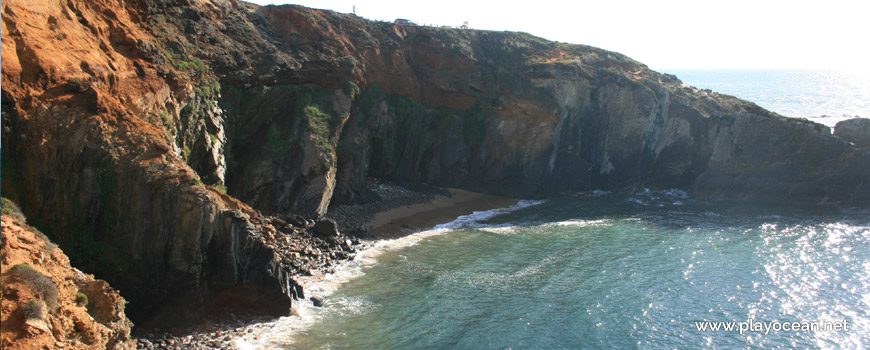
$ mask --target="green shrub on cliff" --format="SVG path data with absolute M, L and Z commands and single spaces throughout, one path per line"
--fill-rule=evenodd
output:
M 2 201 L 2 204 L 0 204 L 1 210 L 3 215 L 6 215 L 14 217 L 23 222 L 27 222 L 25 217 L 18 206 L 12 201 L 4 197 L 0 197 L 0 201 Z
M 35 270 L 29 264 L 18 264 L 12 267 L 11 271 L 31 287 L 52 311 L 58 306 L 58 292 L 56 283 L 50 278 Z
M 164 126 L 168 128 L 172 128 L 174 125 L 171 123 L 173 122 L 169 115 L 167 111 L 163 110 L 158 110 L 157 113 L 160 118 L 160 120 Z
M 322 112 L 318 107 L 309 105 L 304 108 L 304 115 L 307 121 L 308 128 L 311 134 L 311 140 L 323 150 L 329 153 L 332 149 L 332 145 L 330 144 L 329 135 L 330 131 L 329 122 L 331 118 L 329 114 Z
M 227 187 L 224 185 L 220 183 L 216 183 L 210 186 L 222 194 L 227 194 Z
M 179 69 L 185 71 L 193 72 L 198 74 L 202 74 L 210 70 L 209 66 L 197 57 L 193 57 L 189 60 L 175 61 L 173 56 L 168 56 L 171 57 L 175 66 Z
M 353 100 L 355 100 L 360 94 L 360 89 L 358 85 L 351 81 L 347 81 L 347 85 L 345 88 L 345 93 Z
M 22 305 L 22 312 L 26 320 L 32 319 L 45 320 L 47 316 L 46 309 L 46 305 L 44 302 L 36 300 L 31 300 Z
M 87 306 L 89 302 L 88 296 L 82 292 L 77 292 L 75 298 L 75 303 L 79 306 Z
M 218 94 L 220 93 L 221 87 L 220 83 L 214 78 L 209 77 L 201 80 L 194 88 L 194 92 L 199 96 L 205 99 L 209 103 L 216 99 Z
M 21 263 L 13 266 L 11 270 L 12 271 L 17 273 L 23 270 L 33 270 L 32 266 L 26 263 Z
M 15 203 L 10 200 L 4 197 L 0 197 L 0 203 L 2 203 L 2 206 L 0 210 L 5 215 L 13 215 L 13 208 L 15 208 Z

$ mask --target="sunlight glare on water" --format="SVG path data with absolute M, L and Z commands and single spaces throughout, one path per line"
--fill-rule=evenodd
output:
M 327 294 L 325 308 L 308 308 L 310 323 L 303 329 L 290 330 L 279 321 L 265 332 L 286 334 L 252 343 L 259 348 L 331 349 L 492 348 L 692 348 L 702 346 L 717 348 L 857 348 L 870 342 L 870 251 L 870 215 L 865 211 L 845 208 L 771 208 L 738 203 L 697 201 L 679 192 L 649 191 L 626 197 L 615 195 L 583 196 L 555 199 L 476 223 L 471 220 L 403 246 L 380 250 L 378 256 Z M 721 331 L 699 331 L 693 324 L 698 321 L 751 321 L 848 321 L 849 331 L 744 333 Z M 300 322 L 289 318 L 283 323 Z
M 807 118 L 833 128 L 838 121 L 856 116 L 870 119 L 870 72 L 854 71 L 849 72 L 832 70 L 745 70 L 733 69 L 731 70 L 669 70 L 665 72 L 674 74 L 686 84 L 734 96 L 754 102 L 764 108 L 789 117 Z

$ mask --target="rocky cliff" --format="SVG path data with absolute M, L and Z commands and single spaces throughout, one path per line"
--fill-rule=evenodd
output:
M 622 55 L 586 46 L 555 43 L 521 33 L 436 28 L 368 21 L 355 16 L 294 6 L 262 7 L 233 0 L 53 0 L 38 2 L 11 0 L 3 2 L 2 45 L 3 106 L 2 191 L 19 201 L 34 225 L 55 239 L 77 265 L 111 282 L 129 301 L 133 321 L 160 323 L 180 309 L 193 318 L 211 301 L 235 289 L 259 291 L 245 305 L 285 311 L 294 292 L 292 274 L 326 264 L 328 258 L 349 250 L 342 237 L 317 237 L 302 220 L 289 225 L 285 214 L 323 215 L 332 201 L 359 202 L 367 176 L 403 183 L 423 183 L 519 197 L 537 197 L 596 189 L 631 191 L 641 187 L 681 188 L 700 196 L 867 205 L 870 201 L 870 154 L 834 136 L 823 125 L 776 115 L 748 102 L 682 84 L 676 77 L 660 74 Z
M 136 344 L 130 337 L 131 323 L 124 314 L 125 300 L 105 282 L 71 267 L 67 256 L 42 234 L 26 224 L 22 215 L 4 199 L 2 219 L 2 242 L 0 246 L 0 265 L 2 272 L 2 325 L 0 329 L 0 343 L 4 349 L 70 348 L 75 349 L 136 349 Z
M 853 118 L 836 123 L 834 131 L 834 135 L 859 148 L 865 149 L 870 147 L 870 119 L 862 118 Z
M 68 253 L 73 265 L 107 280 L 131 302 L 126 311 L 140 327 L 168 326 L 209 313 L 214 300 L 232 300 L 237 308 L 223 311 L 267 310 L 275 314 L 287 314 L 292 296 L 302 295 L 292 275 L 321 267 L 336 255 L 350 249 L 341 236 L 319 237 L 306 230 L 310 223 L 296 221 L 297 227 L 279 218 L 265 216 L 223 193 L 225 122 L 216 101 L 221 86 L 203 61 L 190 57 L 173 58 L 174 51 L 157 40 L 141 3 L 113 1 L 11 1 L 3 3 L 2 44 L 3 105 L 2 192 L 20 203 L 32 224 L 47 234 Z
M 540 197 L 561 193 L 600 189 L 632 191 L 640 187 L 675 187 L 706 196 L 787 201 L 863 204 L 870 198 L 865 184 L 868 155 L 831 136 L 829 129 L 816 123 L 782 117 L 748 102 L 682 84 L 676 77 L 660 74 L 620 54 L 585 46 L 554 43 L 522 33 L 475 31 L 373 22 L 354 16 L 293 6 L 270 7 L 214 2 L 215 7 L 156 5 L 149 10 L 164 44 L 210 63 L 222 86 L 219 104 L 226 120 L 227 185 L 230 193 L 256 208 L 270 212 L 303 212 L 322 214 L 332 199 L 350 204 L 358 200 L 366 176 L 406 183 L 424 183 L 520 197 Z

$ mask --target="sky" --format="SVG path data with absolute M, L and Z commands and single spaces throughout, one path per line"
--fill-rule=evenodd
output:
M 659 71 L 674 69 L 781 69 L 804 68 L 866 71 L 870 56 L 870 1 L 818 0 L 814 1 L 748 0 L 715 1 L 664 0 L 646 1 L 624 0 L 562 1 L 540 0 L 528 2 L 508 1 L 469 1 L 451 0 L 429 1 L 402 1 L 324 0 L 316 1 L 246 0 L 263 5 L 291 3 L 352 14 L 355 5 L 357 15 L 368 19 L 393 21 L 397 18 L 405 18 L 419 24 L 459 26 L 468 21 L 469 27 L 476 29 L 522 31 L 554 41 L 589 45 L 624 54 Z

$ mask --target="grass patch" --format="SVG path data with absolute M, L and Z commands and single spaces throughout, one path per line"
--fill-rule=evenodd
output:
M 174 126 L 170 117 L 168 113 L 164 110 L 158 110 L 157 113 L 158 114 L 163 125 L 167 128 L 171 128 Z
M 16 218 L 26 224 L 26 218 L 23 214 L 19 207 L 13 201 L 9 199 L 4 197 L 0 197 L 0 202 L 3 202 L 0 205 L 0 210 L 3 213 L 1 214 L 11 216 Z
M 210 70 L 209 66 L 197 57 L 194 57 L 189 60 L 176 61 L 175 64 L 176 67 L 181 70 L 193 72 L 200 74 L 202 74 Z
M 218 183 L 211 185 L 211 187 L 223 194 L 227 194 L 227 188 L 225 185 Z
M 221 87 L 218 81 L 213 78 L 209 77 L 201 80 L 194 88 L 194 92 L 199 96 L 207 100 L 214 100 L 218 95 L 220 93 Z
M 330 125 L 329 125 L 331 117 L 330 115 L 321 111 L 318 107 L 309 105 L 304 108 L 304 116 L 307 122 L 307 125 L 311 135 L 311 139 L 318 147 L 327 152 L 331 152 L 333 148 L 329 139 L 330 129 Z

